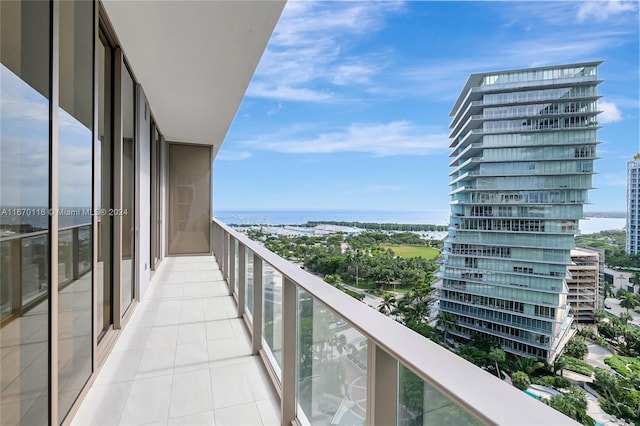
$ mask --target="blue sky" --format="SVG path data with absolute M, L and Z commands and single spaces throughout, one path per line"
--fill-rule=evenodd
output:
M 598 73 L 605 82 L 599 86 L 602 128 L 599 132 L 598 162 L 587 211 L 625 211 L 626 162 L 639 150 L 639 14 L 637 1 L 591 1 L 463 2 L 453 1 L 367 2 L 291 1 L 287 4 L 215 162 L 214 167 L 214 210 L 241 209 L 316 209 L 413 210 L 448 209 L 449 112 L 470 73 L 587 61 L 603 60 Z

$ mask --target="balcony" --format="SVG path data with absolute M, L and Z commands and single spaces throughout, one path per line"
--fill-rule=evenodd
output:
M 533 399 L 482 370 L 338 290 L 219 222 L 213 221 L 215 257 L 168 257 L 152 280 L 151 288 L 137 309 L 96 378 L 72 424 L 141 424 L 153 422 L 165 424 L 289 424 L 293 421 L 303 424 L 406 424 L 419 419 L 424 424 L 573 424 L 572 420 Z M 420 403 L 403 398 L 409 392 L 421 393 Z

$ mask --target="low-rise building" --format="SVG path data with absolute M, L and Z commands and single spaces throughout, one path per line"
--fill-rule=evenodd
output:
M 603 261 L 598 251 L 581 247 L 571 250 L 571 263 L 567 268 L 569 276 L 566 281 L 569 293 L 568 296 L 568 301 L 573 313 L 575 323 L 593 322 L 593 311 L 600 307 L 600 299 L 599 290 L 601 279 L 601 265 Z

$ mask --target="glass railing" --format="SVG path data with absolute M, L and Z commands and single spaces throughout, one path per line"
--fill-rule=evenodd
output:
M 252 240 L 214 219 L 213 224 L 214 254 L 238 304 L 238 315 L 244 318 L 251 335 L 252 353 L 261 357 L 270 373 L 281 399 L 281 424 L 319 424 L 380 425 L 535 424 L 575 424 L 572 420 L 501 381 L 483 370 L 346 294 L 296 265 L 283 259 Z
M 47 297 L 49 286 L 48 276 L 49 272 L 49 240 L 48 231 L 39 231 L 30 233 L 6 236 L 0 239 L 1 250 L 0 271 L 0 318 L 4 319 L 13 316 L 21 316 L 38 303 Z M 58 231 L 58 280 L 60 288 L 76 280 L 91 269 L 91 225 L 81 225 L 63 228 Z

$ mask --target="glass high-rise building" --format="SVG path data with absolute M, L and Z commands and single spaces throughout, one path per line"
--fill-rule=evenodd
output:
M 451 213 L 449 237 L 446 242 L 438 287 L 440 310 L 455 315 L 456 327 L 452 334 L 469 339 L 476 333 L 496 339 L 507 352 L 552 361 L 569 337 L 572 318 L 567 300 L 567 267 L 571 262 L 570 253 L 592 182 L 593 164 L 596 158 L 597 132 L 598 66 L 601 61 L 577 64 L 475 74 L 471 75 L 452 109 L 450 181 Z
M 639 235 L 640 227 L 640 159 L 635 159 L 627 162 L 627 208 L 626 239 L 626 254 L 636 254 L 640 253 Z

